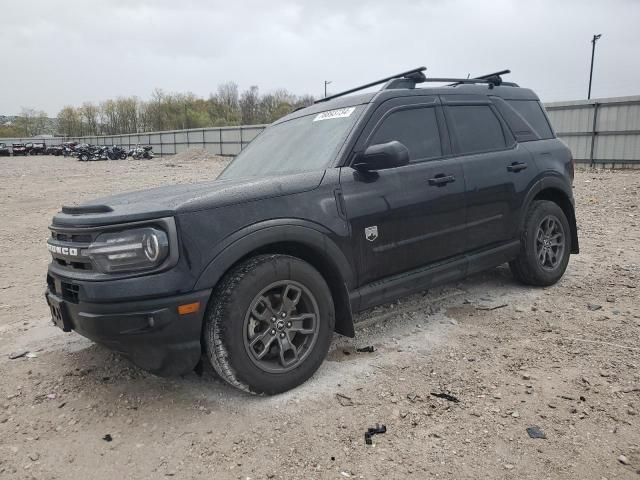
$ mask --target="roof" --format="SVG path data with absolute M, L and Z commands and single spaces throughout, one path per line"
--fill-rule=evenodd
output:
M 490 87 L 486 84 L 460 84 L 454 85 L 433 86 L 398 89 L 385 89 L 375 92 L 347 95 L 312 105 L 294 112 L 278 120 L 276 124 L 296 118 L 321 112 L 370 103 L 380 103 L 391 98 L 420 95 L 485 95 L 498 96 L 506 100 L 539 100 L 538 96 L 530 89 L 506 85 Z

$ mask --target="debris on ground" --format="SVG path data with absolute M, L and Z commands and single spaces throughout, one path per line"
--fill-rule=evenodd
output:
M 113 439 L 111 435 L 109 434 L 107 434 L 103 436 L 102 439 L 107 442 L 111 442 Z
M 450 394 L 444 393 L 437 393 L 431 392 L 431 395 L 435 397 L 447 400 L 455 403 L 459 403 L 460 401 L 458 398 Z
M 27 355 L 30 352 L 27 350 L 19 350 L 21 351 L 14 352 L 10 354 L 9 355 L 9 359 L 13 360 L 14 359 L 18 359 L 23 357 Z
M 386 425 L 375 424 L 377 425 L 375 427 L 371 427 L 365 432 L 364 436 L 366 445 L 372 445 L 372 436 L 378 434 L 382 434 L 386 433 L 387 430 Z
M 373 353 L 375 350 L 374 346 L 364 346 L 366 347 L 357 348 L 356 351 L 360 353 Z
M 626 456 L 625 455 L 621 455 L 618 457 L 618 461 L 622 464 L 625 465 L 629 465 L 630 463 Z
M 342 406 L 353 406 L 354 404 L 353 400 L 348 396 L 340 393 L 336 393 L 335 395 L 338 401 L 341 405 Z
M 535 439 L 546 439 L 546 435 L 542 429 L 540 427 L 536 426 L 531 426 L 526 429 L 527 432 L 530 438 Z
M 503 304 L 489 305 L 480 305 L 476 307 L 477 310 L 481 310 L 490 311 L 495 310 L 506 307 L 509 305 L 506 303 L 501 303 Z

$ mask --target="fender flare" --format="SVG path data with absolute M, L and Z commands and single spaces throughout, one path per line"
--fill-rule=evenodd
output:
M 347 257 L 330 237 L 331 231 L 319 224 L 298 219 L 277 219 L 258 223 L 244 228 L 229 236 L 215 247 L 213 258 L 199 276 L 194 289 L 197 290 L 213 288 L 232 266 L 253 252 L 262 250 L 278 243 L 297 244 L 311 251 L 335 274 L 333 279 L 325 278 L 333 294 L 336 312 L 336 331 L 343 335 L 354 337 L 353 319 L 348 293 L 355 288 L 355 276 Z
M 556 190 L 564 195 L 571 205 L 571 211 L 568 219 L 572 237 L 572 253 L 579 253 L 579 243 L 577 233 L 577 225 L 574 206 L 572 187 L 562 176 L 548 175 L 537 180 L 527 194 L 523 203 L 522 215 L 519 221 L 520 225 L 519 231 L 523 231 L 526 216 L 528 210 L 535 197 L 545 190 Z

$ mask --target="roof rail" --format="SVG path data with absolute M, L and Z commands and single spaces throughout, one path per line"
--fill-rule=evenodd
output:
M 422 72 L 427 68 L 423 66 L 378 80 L 367 84 L 344 91 L 315 101 L 314 103 L 319 103 L 327 101 L 377 85 L 387 82 L 393 83 L 394 80 L 406 80 L 406 86 L 401 88 L 410 88 L 412 82 L 414 87 L 416 83 L 427 80 Z M 383 88 L 389 88 L 387 85 Z M 401 87 L 393 87 L 397 89 Z
M 512 72 L 507 69 L 492 73 L 471 78 L 429 78 L 424 75 L 426 68 L 423 66 L 385 78 L 326 97 L 315 101 L 315 104 L 327 101 L 374 86 L 385 83 L 381 90 L 394 89 L 410 89 L 415 88 L 416 84 L 425 82 L 438 83 L 449 83 L 448 87 L 463 84 L 488 84 L 490 89 L 496 86 L 504 85 L 517 87 L 517 84 L 510 82 L 503 82 L 501 76 Z

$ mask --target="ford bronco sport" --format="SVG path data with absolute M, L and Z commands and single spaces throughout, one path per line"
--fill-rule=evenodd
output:
M 354 336 L 353 313 L 508 262 L 516 279 L 529 285 L 550 286 L 562 278 L 571 254 L 579 252 L 572 189 L 574 166 L 570 150 L 556 137 L 538 98 L 531 90 L 501 80 L 503 72 L 470 79 L 426 79 L 422 67 L 362 87 L 387 82 L 379 92 L 331 96 L 274 122 L 234 159 L 216 180 L 116 195 L 77 206 L 65 206 L 53 219 L 48 247 L 53 257 L 48 269 L 46 297 L 55 323 L 65 331 L 74 331 L 127 355 L 137 365 L 161 376 L 188 373 L 205 357 L 225 381 L 249 393 L 273 394 L 291 389 L 308 379 L 322 363 L 334 332 Z M 449 83 L 431 88 L 418 88 L 424 82 Z

